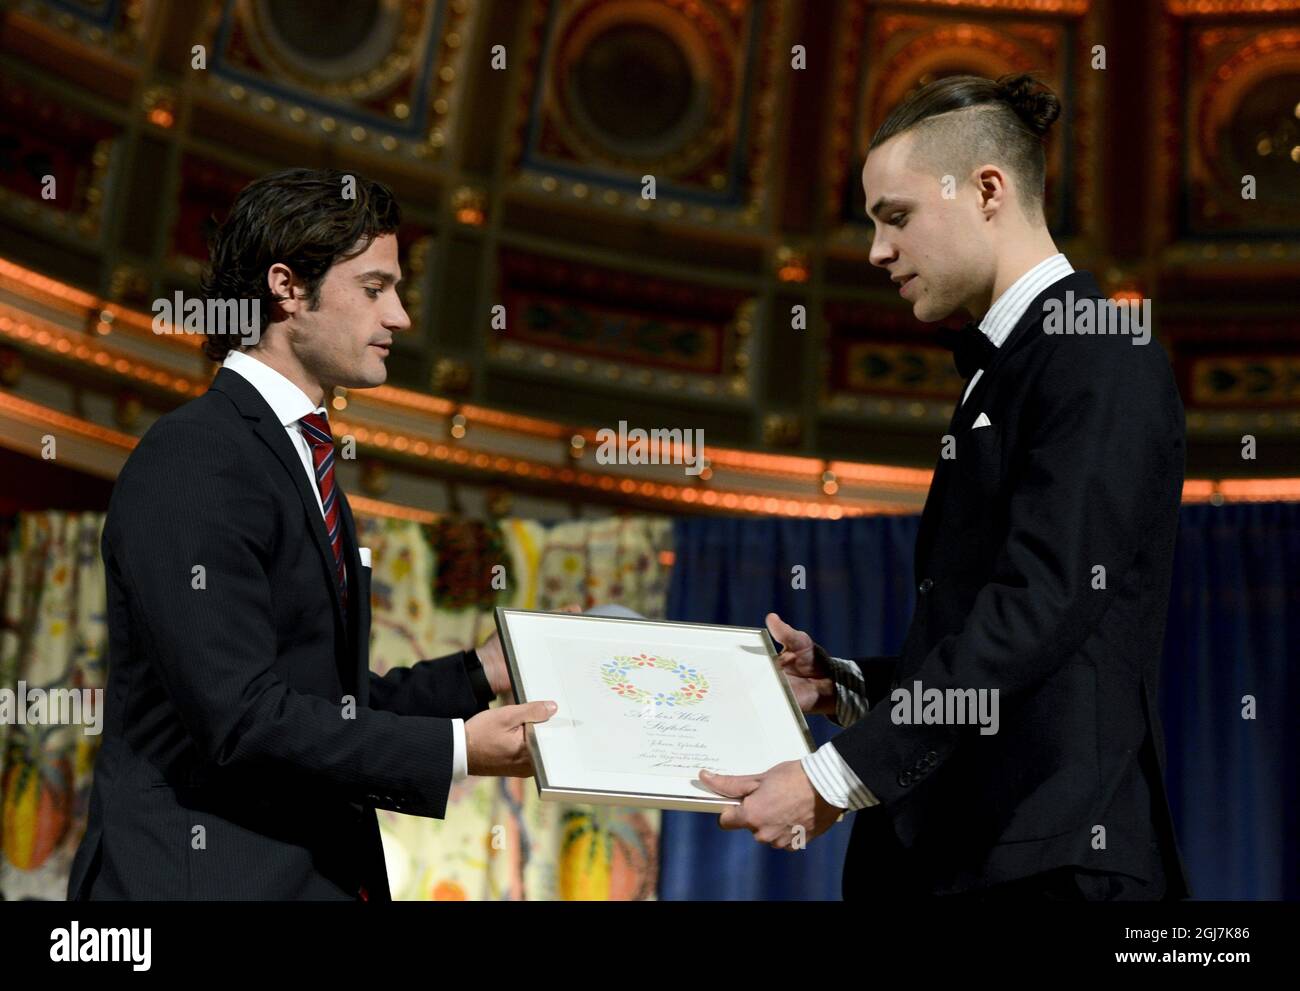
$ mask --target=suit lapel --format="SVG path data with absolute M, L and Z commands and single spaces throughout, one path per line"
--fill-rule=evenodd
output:
M 348 633 L 351 643 L 353 664 L 349 675 L 354 693 L 363 693 L 369 669 L 369 590 L 360 561 L 359 544 L 355 523 L 348 500 L 336 478 L 336 490 L 339 501 L 344 538 L 344 548 L 348 578 Z M 368 698 L 360 697 L 361 704 L 365 704 Z M 350 681 L 345 680 L 345 692 Z
M 914 574 L 919 578 L 924 578 L 923 567 L 927 557 L 940 501 L 947 482 L 947 477 L 952 459 L 944 459 L 941 451 L 932 475 L 932 481 L 927 494 L 918 531 L 914 557 Z M 953 413 L 944 436 L 956 436 L 956 427 L 961 409 L 960 405 Z
M 1034 332 L 1042 324 L 1046 302 L 1052 298 L 1064 300 L 1067 292 L 1073 291 L 1075 299 L 1100 298 L 1102 294 L 1093 276 L 1087 271 L 1076 271 L 1049 286 L 1030 303 L 1007 338 L 997 350 L 964 403 L 959 399 L 946 432 L 957 439 L 959 457 L 961 438 L 967 434 L 980 409 L 980 401 L 988 392 L 990 385 L 1011 354 L 1023 347 L 1036 336 Z M 936 464 L 919 526 L 914 561 L 915 574 L 921 577 L 924 564 L 928 557 L 942 497 L 949 481 L 951 460 L 940 457 Z
M 1073 292 L 1075 299 L 1099 298 L 1103 296 L 1093 276 L 1088 271 L 1075 271 L 1047 288 L 1030 303 L 1007 339 L 995 354 L 961 410 L 964 415 L 956 425 L 959 429 L 968 428 L 978 415 L 978 402 L 988 390 L 999 369 L 1011 355 L 1032 340 L 1041 328 L 1044 318 L 1044 309 L 1049 299 L 1065 300 L 1067 292 Z
M 346 630 L 346 621 L 335 576 L 334 558 L 316 495 L 308 480 L 301 460 L 283 426 L 257 390 L 241 376 L 227 369 L 221 369 L 210 386 L 229 397 L 243 416 L 253 421 L 254 431 L 272 452 L 285 470 L 303 506 L 314 541 L 321 558 L 324 580 L 329 589 L 337 618 Z

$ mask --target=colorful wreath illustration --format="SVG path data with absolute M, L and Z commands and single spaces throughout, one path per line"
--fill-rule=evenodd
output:
M 705 698 L 709 690 L 709 682 L 699 670 L 674 659 L 641 653 L 637 655 L 617 656 L 601 665 L 601 681 L 615 693 L 633 702 L 668 708 L 695 705 Z M 673 692 L 652 692 L 634 684 L 630 677 L 640 668 L 652 668 L 676 674 L 681 685 Z

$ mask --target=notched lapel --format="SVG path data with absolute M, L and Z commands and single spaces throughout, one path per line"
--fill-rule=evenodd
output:
M 359 540 L 349 502 L 341 486 L 336 481 L 336 490 L 340 504 L 348 577 L 348 622 L 347 627 L 354 659 L 353 669 L 349 676 L 355 680 L 354 691 L 368 695 L 363 686 L 367 685 L 369 666 L 368 652 L 370 623 L 369 603 L 371 568 L 361 566 L 359 551 Z
M 993 356 L 964 402 L 959 397 L 946 433 L 958 438 L 958 459 L 962 441 L 970 437 L 973 423 L 986 407 L 984 400 L 999 371 L 1011 355 L 1032 340 L 1043 322 L 1045 301 L 1054 298 L 1065 300 L 1066 292 L 1073 291 L 1076 298 L 1103 296 L 1094 278 L 1088 271 L 1077 270 L 1047 288 L 1030 303 L 1012 331 Z M 946 489 L 952 479 L 951 462 L 939 457 L 919 525 L 914 562 L 918 578 L 923 577 L 922 569 L 929 555 L 938 512 Z M 989 428 L 980 428 L 979 435 Z
M 301 461 L 282 425 L 269 406 L 253 386 L 236 373 L 222 368 L 210 386 L 229 397 L 243 416 L 253 422 L 253 430 L 272 452 L 288 474 L 306 513 L 309 527 L 321 559 L 325 583 L 329 588 L 336 615 L 346 628 L 346 621 L 335 577 L 334 558 L 316 496 L 309 483 Z
M 998 372 L 1012 354 L 1032 341 L 1041 330 L 1047 301 L 1051 299 L 1065 300 L 1067 292 L 1073 292 L 1076 298 L 1094 297 L 1098 298 L 1103 296 L 1093 276 L 1087 271 L 1077 270 L 1045 289 L 1029 304 L 1014 328 L 994 355 L 958 413 L 967 412 L 966 416 L 959 417 L 955 425 L 968 430 L 978 411 L 985 408 L 982 402 Z

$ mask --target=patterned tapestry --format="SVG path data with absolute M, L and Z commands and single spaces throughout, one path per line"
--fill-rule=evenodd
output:
M 51 513 L 22 514 L 6 522 L 8 552 L 0 566 L 0 689 L 20 690 L 68 688 L 93 690 L 104 688 L 107 636 L 105 579 L 98 547 L 103 514 Z M 0 719 L 0 894 L 5 898 L 64 899 L 74 851 L 85 828 L 93 764 L 100 736 L 84 733 L 81 725 L 20 725 Z
M 664 616 L 671 526 L 667 519 L 640 517 L 578 521 L 549 526 L 511 518 L 497 523 L 447 519 L 428 526 L 384 518 L 358 517 L 359 543 L 372 549 L 372 668 L 377 672 L 480 644 L 493 634 L 495 605 L 547 609 L 618 602 L 654 619 Z M 510 899 L 647 899 L 656 897 L 659 813 L 651 810 L 541 803 L 533 779 L 470 778 L 453 787 L 445 821 L 379 811 L 392 896 L 407 900 Z M 0 688 L 103 688 L 106 668 L 105 584 L 98 544 L 103 514 L 25 513 L 4 522 L 0 583 Z M 64 899 L 71 860 L 84 829 L 98 737 L 75 725 L 31 726 L 0 723 L 0 898 Z

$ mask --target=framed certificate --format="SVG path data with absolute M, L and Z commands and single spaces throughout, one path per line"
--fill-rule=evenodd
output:
M 777 661 L 775 647 L 766 629 L 496 608 L 496 621 L 517 701 L 554 700 L 559 709 L 548 721 L 526 727 L 541 799 L 718 813 L 740 802 L 714 794 L 697 780 L 701 768 L 729 774 L 761 773 L 781 761 L 800 758 L 813 750 L 812 736 Z

